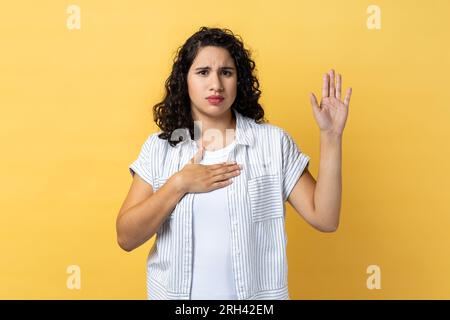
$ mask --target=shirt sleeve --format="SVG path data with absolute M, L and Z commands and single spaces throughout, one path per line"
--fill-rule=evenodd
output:
M 145 181 L 154 187 L 154 172 L 153 168 L 157 162 L 156 161 L 155 143 L 158 138 L 156 134 L 151 134 L 147 139 L 142 146 L 139 153 L 137 158 L 129 167 L 129 171 L 132 176 L 136 173 Z
M 302 152 L 289 134 L 283 130 L 282 139 L 282 153 L 283 151 L 282 159 L 283 163 L 282 167 L 283 175 L 282 179 L 283 181 L 282 191 L 283 195 L 283 201 L 287 201 L 288 198 L 292 190 L 303 172 L 305 168 L 307 168 L 309 163 L 310 157 Z

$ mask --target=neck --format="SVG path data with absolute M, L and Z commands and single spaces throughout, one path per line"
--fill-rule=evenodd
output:
M 230 108 L 229 111 L 219 118 L 213 118 L 203 114 L 195 114 L 192 111 L 193 121 L 200 121 L 201 133 L 201 137 L 199 145 L 203 145 L 207 151 L 214 151 L 225 147 L 234 141 L 235 137 L 236 125 L 236 120 L 234 116 L 233 112 Z

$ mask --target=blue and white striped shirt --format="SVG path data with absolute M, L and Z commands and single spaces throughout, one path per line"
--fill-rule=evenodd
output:
M 236 117 L 235 146 L 229 156 L 243 167 L 241 174 L 233 178 L 233 183 L 226 187 L 230 219 L 231 236 L 232 263 L 238 300 L 273 299 L 289 299 L 287 279 L 287 260 L 286 251 L 287 239 L 285 227 L 285 203 L 290 193 L 309 162 L 310 157 L 302 152 L 288 133 L 279 127 L 266 123 L 260 124 L 232 109 Z M 192 226 L 194 193 L 186 193 L 157 231 L 156 240 L 147 258 L 147 295 L 149 299 L 166 299 L 186 300 L 190 299 L 193 269 L 193 235 Z M 196 142 L 186 135 L 187 139 L 173 147 L 165 140 L 158 138 L 159 132 L 150 135 L 143 145 L 137 158 L 129 167 L 131 174 L 137 173 L 144 180 L 151 185 L 155 193 L 166 182 L 168 178 L 183 168 L 195 154 L 197 150 Z

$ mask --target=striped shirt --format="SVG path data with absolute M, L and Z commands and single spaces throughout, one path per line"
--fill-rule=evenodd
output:
M 279 127 L 266 123 L 260 124 L 232 109 L 236 117 L 235 145 L 230 154 L 230 158 L 243 165 L 243 169 L 239 175 L 233 178 L 233 183 L 227 187 L 227 196 L 230 220 L 232 263 L 238 300 L 277 299 L 289 299 L 287 279 L 287 258 L 286 253 L 287 237 L 285 227 L 285 205 L 290 193 L 309 162 L 310 157 L 302 152 L 288 133 Z M 186 193 L 157 231 L 155 242 L 149 253 L 147 260 L 147 299 L 180 300 L 190 300 L 193 270 L 193 193 Z M 185 139 L 174 147 L 170 146 L 167 140 L 158 138 L 159 132 L 150 135 L 144 143 L 137 158 L 129 167 L 131 174 L 137 173 L 144 180 L 151 185 L 155 192 L 174 174 L 182 169 L 197 152 L 197 143 L 186 134 Z

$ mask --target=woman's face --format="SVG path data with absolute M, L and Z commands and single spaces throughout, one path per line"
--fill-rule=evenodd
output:
M 209 117 L 217 117 L 227 113 L 236 98 L 237 86 L 237 71 L 233 59 L 227 50 L 221 47 L 207 46 L 199 49 L 198 53 L 189 70 L 187 78 L 188 90 L 191 102 L 191 109 L 194 114 L 202 114 Z M 219 96 L 224 99 L 207 99 L 212 96 Z

